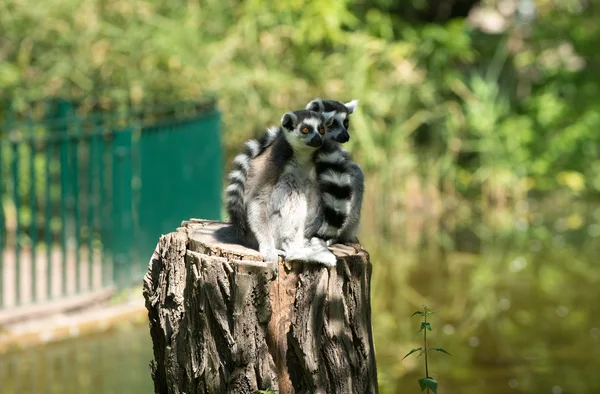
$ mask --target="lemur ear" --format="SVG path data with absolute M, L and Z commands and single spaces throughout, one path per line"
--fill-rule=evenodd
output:
M 359 100 L 353 100 L 349 102 L 345 104 L 345 105 L 349 112 L 349 114 L 352 114 L 354 112 L 358 105 Z
M 334 119 L 334 115 L 337 113 L 334 111 L 330 111 L 332 112 L 326 112 L 322 114 L 325 120 L 325 124 L 327 128 L 331 127 L 333 124 L 335 117 Z
M 305 109 L 317 112 L 321 112 L 324 110 L 324 106 L 321 99 L 319 98 L 317 98 L 308 103 Z
M 284 129 L 289 130 L 293 130 L 296 124 L 297 120 L 297 119 L 296 115 L 292 112 L 287 112 L 282 116 L 281 121 L 281 125 Z

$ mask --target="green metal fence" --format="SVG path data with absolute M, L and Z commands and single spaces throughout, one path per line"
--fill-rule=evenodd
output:
M 54 100 L 34 105 L 25 112 L 0 111 L 0 309 L 45 301 L 140 282 L 159 236 L 174 229 L 184 219 L 191 217 L 219 219 L 221 210 L 222 153 L 220 139 L 220 115 L 213 101 L 141 106 L 107 104 L 90 108 L 62 100 Z

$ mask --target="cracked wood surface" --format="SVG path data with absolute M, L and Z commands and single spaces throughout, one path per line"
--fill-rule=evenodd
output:
M 221 393 L 254 394 L 259 390 L 273 389 L 282 394 L 348 393 L 361 394 L 377 393 L 377 379 L 371 322 L 370 293 L 371 264 L 368 253 L 358 245 L 335 245 L 330 248 L 338 258 L 337 266 L 331 270 L 316 264 L 279 261 L 278 265 L 264 263 L 261 253 L 238 244 L 229 224 L 193 219 L 185 222 L 176 231 L 161 237 L 150 261 L 143 288 L 154 352 L 151 370 L 156 393 L 163 394 Z

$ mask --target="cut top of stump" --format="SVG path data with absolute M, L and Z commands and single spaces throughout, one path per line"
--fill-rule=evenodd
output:
M 201 219 L 191 219 L 183 222 L 178 230 L 186 233 L 188 240 L 188 250 L 211 256 L 223 257 L 229 260 L 233 260 L 249 262 L 264 262 L 264 258 L 260 252 L 243 244 L 242 240 L 237 237 L 233 227 L 230 223 L 226 223 Z M 368 254 L 359 244 L 336 244 L 328 247 L 338 258 L 362 255 Z

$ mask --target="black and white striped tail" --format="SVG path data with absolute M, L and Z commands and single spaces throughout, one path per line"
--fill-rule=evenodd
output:
M 317 154 L 315 162 L 318 182 L 320 190 L 322 194 L 323 212 L 324 221 L 321 227 L 318 231 L 317 235 L 323 239 L 329 239 L 336 238 L 340 233 L 350 213 L 352 193 L 352 180 L 348 172 L 348 165 L 349 155 L 345 150 L 337 145 L 332 144 L 323 147 Z
M 244 196 L 248 174 L 252 160 L 265 151 L 276 139 L 280 133 L 280 128 L 272 127 L 267 129 L 265 133 L 259 140 L 251 139 L 245 143 L 243 151 L 234 158 L 233 164 L 233 168 L 228 177 L 229 183 L 225 191 L 226 195 L 226 207 L 230 220 L 239 236 L 244 238 L 248 231 L 246 209 L 244 201 Z

